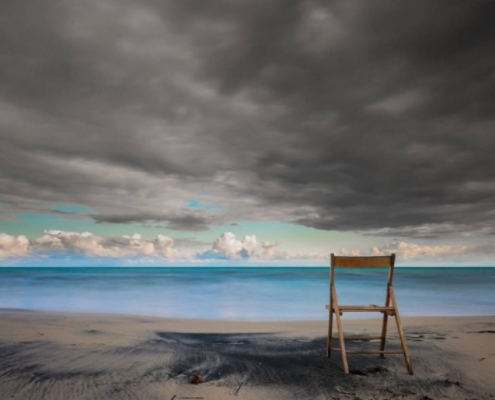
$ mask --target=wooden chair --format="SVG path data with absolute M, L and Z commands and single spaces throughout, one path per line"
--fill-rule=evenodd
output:
M 341 351 L 342 360 L 345 374 L 349 374 L 349 370 L 347 360 L 347 354 L 380 354 L 381 358 L 386 354 L 403 354 L 409 375 L 413 375 L 410 359 L 406 344 L 392 283 L 394 271 L 395 253 L 389 256 L 367 257 L 358 257 L 336 256 L 332 252 L 331 257 L 330 282 L 330 305 L 325 305 L 329 312 L 329 322 L 327 344 L 327 356 L 330 357 L 332 351 Z M 385 306 L 371 305 L 339 305 L 337 294 L 334 284 L 334 272 L 336 267 L 352 268 L 381 267 L 389 267 L 385 302 Z M 344 312 L 378 312 L 383 313 L 383 319 L 381 335 L 377 337 L 355 336 L 344 338 L 341 321 L 341 317 Z M 395 317 L 397 327 L 402 351 L 386 351 L 385 348 L 388 316 Z M 380 340 L 380 350 L 370 350 L 366 351 L 354 350 L 346 350 L 344 339 L 353 340 Z M 335 315 L 338 331 L 338 337 L 332 337 L 332 326 L 334 313 Z M 336 348 L 332 348 L 332 339 L 339 340 L 340 347 Z

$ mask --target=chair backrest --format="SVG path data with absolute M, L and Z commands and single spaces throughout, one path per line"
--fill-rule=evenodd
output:
M 387 286 L 393 285 L 392 284 L 395 260 L 395 254 L 393 253 L 389 256 L 371 256 L 367 257 L 353 256 L 336 256 L 331 252 L 331 260 L 330 283 L 332 287 L 334 283 L 334 270 L 336 267 L 353 268 L 378 268 L 389 267 Z

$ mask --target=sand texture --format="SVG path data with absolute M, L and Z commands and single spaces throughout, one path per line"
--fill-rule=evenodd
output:
M 403 322 L 415 375 L 408 376 L 402 355 L 390 355 L 383 359 L 376 355 L 348 355 L 351 375 L 343 375 L 340 354 L 334 353 L 330 360 L 326 356 L 326 321 L 308 321 L 263 323 L 168 319 L 121 315 L 53 313 L 10 310 L 1 310 L 0 315 L 0 399 L 160 399 L 170 400 L 193 399 L 482 399 L 495 399 L 495 317 L 404 318 Z M 346 333 L 378 335 L 380 320 L 343 320 Z M 399 349 L 395 327 L 390 325 L 387 349 Z M 347 348 L 378 348 L 378 342 L 351 342 Z M 191 380 L 197 374 L 202 383 L 190 384 Z

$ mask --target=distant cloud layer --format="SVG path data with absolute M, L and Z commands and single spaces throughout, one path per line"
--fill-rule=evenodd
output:
M 159 234 L 154 240 L 144 239 L 138 234 L 113 238 L 97 236 L 89 232 L 70 232 L 47 230 L 41 237 L 31 240 L 30 245 L 28 250 L 35 253 L 41 253 L 63 251 L 78 252 L 90 257 L 93 256 L 121 258 L 139 256 L 151 256 L 169 258 L 180 257 L 179 252 L 173 248 L 174 243 L 173 239 Z
M 145 239 L 139 234 L 128 235 L 119 237 L 104 237 L 95 235 L 89 232 L 70 232 L 55 230 L 45 230 L 43 236 L 29 240 L 22 235 L 16 237 L 5 233 L 0 233 L 0 258 L 9 258 L 67 253 L 74 253 L 90 257 L 128 258 L 132 259 L 141 257 L 147 259 L 160 261 L 180 261 L 195 264 L 199 260 L 207 261 L 224 260 L 235 260 L 242 259 L 252 261 L 301 260 L 318 260 L 328 255 L 316 253 L 293 253 L 285 251 L 281 252 L 275 250 L 279 243 L 265 242 L 258 242 L 255 235 L 247 235 L 240 241 L 232 232 L 226 232 L 216 239 L 209 250 L 197 253 L 189 252 L 182 248 L 176 248 L 172 238 L 160 234 L 154 239 Z
M 90 210 L 79 215 L 103 224 L 161 223 L 169 229 L 196 232 L 241 221 L 280 221 L 325 230 L 349 231 L 388 237 L 442 239 L 469 237 L 485 241 L 495 233 L 495 90 L 495 2 L 478 0 L 462 1 L 288 1 L 270 0 L 236 1 L 135 0 L 39 1 L 7 1 L 0 2 L 0 220 L 11 220 L 20 213 L 54 213 L 53 204 L 82 204 Z M 173 248 L 161 243 L 128 238 L 113 239 L 48 233 L 27 246 L 72 248 L 97 254 L 173 254 Z M 281 256 L 275 245 L 223 237 L 203 256 L 241 257 Z M 2 254 L 28 251 L 24 236 L 1 238 Z M 186 206 L 191 198 L 212 206 L 193 210 Z
M 483 262 L 488 257 L 493 257 L 495 254 L 495 240 L 491 240 L 486 242 L 472 244 L 440 245 L 421 245 L 412 243 L 397 241 L 388 243 L 379 248 L 373 246 L 368 252 L 364 252 L 357 250 L 352 250 L 342 249 L 339 254 L 353 256 L 365 256 L 369 255 L 374 256 L 388 255 L 394 252 L 398 257 L 399 262 L 420 260 L 435 261 L 442 260 L 447 262 L 461 260 L 475 262 Z
M 256 235 L 247 235 L 240 239 L 230 232 L 225 232 L 212 243 L 211 248 L 205 251 L 195 252 L 188 251 L 184 248 L 176 248 L 172 238 L 160 234 L 155 239 L 145 239 L 139 234 L 111 238 L 98 236 L 88 232 L 71 232 L 48 230 L 40 237 L 29 240 L 24 235 L 16 236 L 0 233 L 0 258 L 5 260 L 46 257 L 68 254 L 84 255 L 89 260 L 93 257 L 152 262 L 157 266 L 161 263 L 176 262 L 192 265 L 197 265 L 203 262 L 213 263 L 221 261 L 235 262 L 241 260 L 252 263 L 261 263 L 268 265 L 286 262 L 297 264 L 328 265 L 329 254 L 318 252 L 302 252 L 278 251 L 279 242 L 258 242 Z M 490 240 L 482 243 L 445 245 L 420 245 L 413 243 L 394 241 L 379 247 L 373 247 L 367 251 L 342 249 L 338 253 L 339 255 L 356 256 L 377 256 L 395 253 L 399 263 L 406 264 L 413 262 L 464 261 L 483 261 L 495 255 L 495 240 Z

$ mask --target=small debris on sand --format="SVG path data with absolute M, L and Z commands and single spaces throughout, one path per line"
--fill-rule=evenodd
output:
M 197 374 L 192 377 L 190 382 L 193 384 L 197 384 L 202 383 L 202 380 L 199 375 L 198 376 Z

